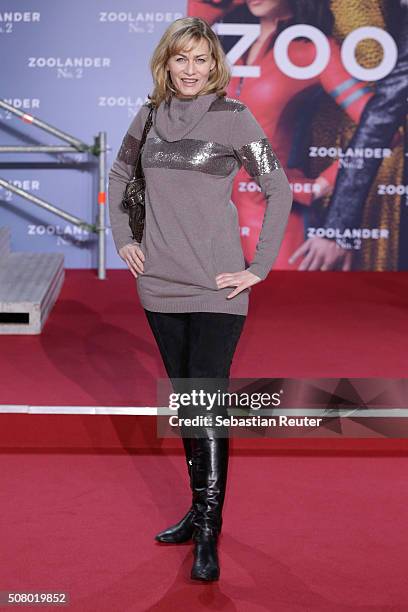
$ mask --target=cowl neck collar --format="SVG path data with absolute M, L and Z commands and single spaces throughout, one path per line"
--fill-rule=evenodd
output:
M 167 103 L 164 99 L 157 109 L 155 115 L 154 127 L 159 137 L 166 141 L 173 142 L 181 139 L 188 135 L 199 122 L 208 110 L 213 101 L 217 98 L 217 94 L 213 92 L 207 94 L 199 95 L 189 98 L 179 98 L 173 95 Z

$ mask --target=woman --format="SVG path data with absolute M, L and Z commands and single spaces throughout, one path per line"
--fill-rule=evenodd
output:
M 266 278 L 279 249 L 292 202 L 290 186 L 264 132 L 245 105 L 224 95 L 230 76 L 223 50 L 217 37 L 207 22 L 199 18 L 188 17 L 174 21 L 163 35 L 153 54 L 150 65 L 154 84 L 154 91 L 132 122 L 109 174 L 109 210 L 114 241 L 118 252 L 136 278 L 139 297 L 169 376 L 175 389 L 186 389 L 186 382 L 199 379 L 206 390 L 213 388 L 215 382 L 226 388 L 233 356 L 247 316 L 250 287 Z M 191 431 L 181 427 L 192 492 L 192 506 L 179 523 L 159 533 L 156 538 L 159 542 L 176 543 L 193 539 L 195 547 L 191 578 L 209 581 L 220 578 L 217 546 L 221 525 L 228 464 L 229 440 L 225 432 L 209 425 L 203 429 Z M 240 240 L 237 210 L 230 200 L 233 179 L 242 164 L 254 178 L 266 196 L 267 208 L 256 254 L 250 266 L 246 269 Z M 153 105 L 153 122 L 142 151 L 142 162 L 146 183 L 146 214 L 142 243 L 132 241 L 126 213 L 121 209 L 121 199 L 133 169 L 147 115 Z
M 316 178 L 308 176 L 299 157 L 305 143 L 304 131 L 311 120 L 311 112 L 316 108 L 319 89 L 331 96 L 356 124 L 372 93 L 365 83 L 351 77 L 342 64 L 339 47 L 332 36 L 334 18 L 327 0 L 188 0 L 188 14 L 206 19 L 210 23 L 221 21 L 228 23 L 260 23 L 260 35 L 245 53 L 236 61 L 235 65 L 257 65 L 260 70 L 259 78 L 233 76 L 226 92 L 249 106 L 264 129 L 276 153 L 287 173 L 289 181 L 297 186 L 297 191 L 280 251 L 273 269 L 298 269 L 298 249 L 304 244 L 310 206 L 314 200 L 331 193 L 335 183 L 339 162 L 334 162 Z M 297 24 L 306 24 L 316 27 L 328 37 L 330 48 L 330 59 L 325 69 L 318 75 L 305 79 L 295 79 L 285 74 L 277 65 L 274 54 L 274 44 L 276 39 L 285 28 Z M 242 234 L 243 249 L 246 259 L 250 262 L 255 250 L 262 223 L 264 202 L 262 193 L 254 189 L 243 167 L 237 175 L 233 188 L 232 198 L 238 209 Z M 307 253 L 311 239 L 301 253 L 306 255 L 299 269 L 319 269 L 321 254 L 329 255 L 340 250 L 346 261 L 345 270 L 349 265 L 349 253 L 329 240 L 319 239 L 319 253 L 310 257 Z M 315 46 L 310 40 L 298 38 L 289 45 L 288 54 L 292 63 L 298 66 L 309 66 L 315 58 Z

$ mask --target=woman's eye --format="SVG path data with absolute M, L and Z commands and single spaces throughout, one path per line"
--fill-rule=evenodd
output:
M 203 62 L 207 61 L 203 58 L 200 58 L 196 61 Z M 176 60 L 178 63 L 180 59 L 182 61 L 185 59 L 181 57 L 180 57 L 176 59 Z

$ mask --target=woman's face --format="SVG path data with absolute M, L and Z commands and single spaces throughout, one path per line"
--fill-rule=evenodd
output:
M 184 50 L 177 54 L 170 57 L 166 66 L 169 71 L 173 85 L 177 91 L 177 97 L 189 97 L 197 95 L 203 88 L 206 84 L 209 78 L 210 72 L 215 66 L 215 61 L 210 54 L 207 40 L 203 38 L 198 42 L 194 41 L 189 52 Z
M 287 0 L 246 0 L 247 6 L 250 12 L 255 16 L 262 17 L 267 17 L 270 13 L 274 13 L 278 10 L 287 11 L 289 8 Z

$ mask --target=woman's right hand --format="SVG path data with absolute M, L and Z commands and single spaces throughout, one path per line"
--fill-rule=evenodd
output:
M 299 256 L 303 257 L 302 262 L 297 269 L 301 271 L 306 270 L 335 270 L 350 271 L 352 262 L 352 252 L 343 248 L 334 241 L 336 240 L 324 238 L 318 236 L 309 238 L 293 253 L 289 259 L 291 265 Z
M 145 257 L 140 247 L 137 243 L 131 243 L 122 247 L 118 252 L 120 257 L 126 262 L 132 274 L 137 278 L 139 273 L 142 274 L 144 270 L 143 262 L 145 261 Z

